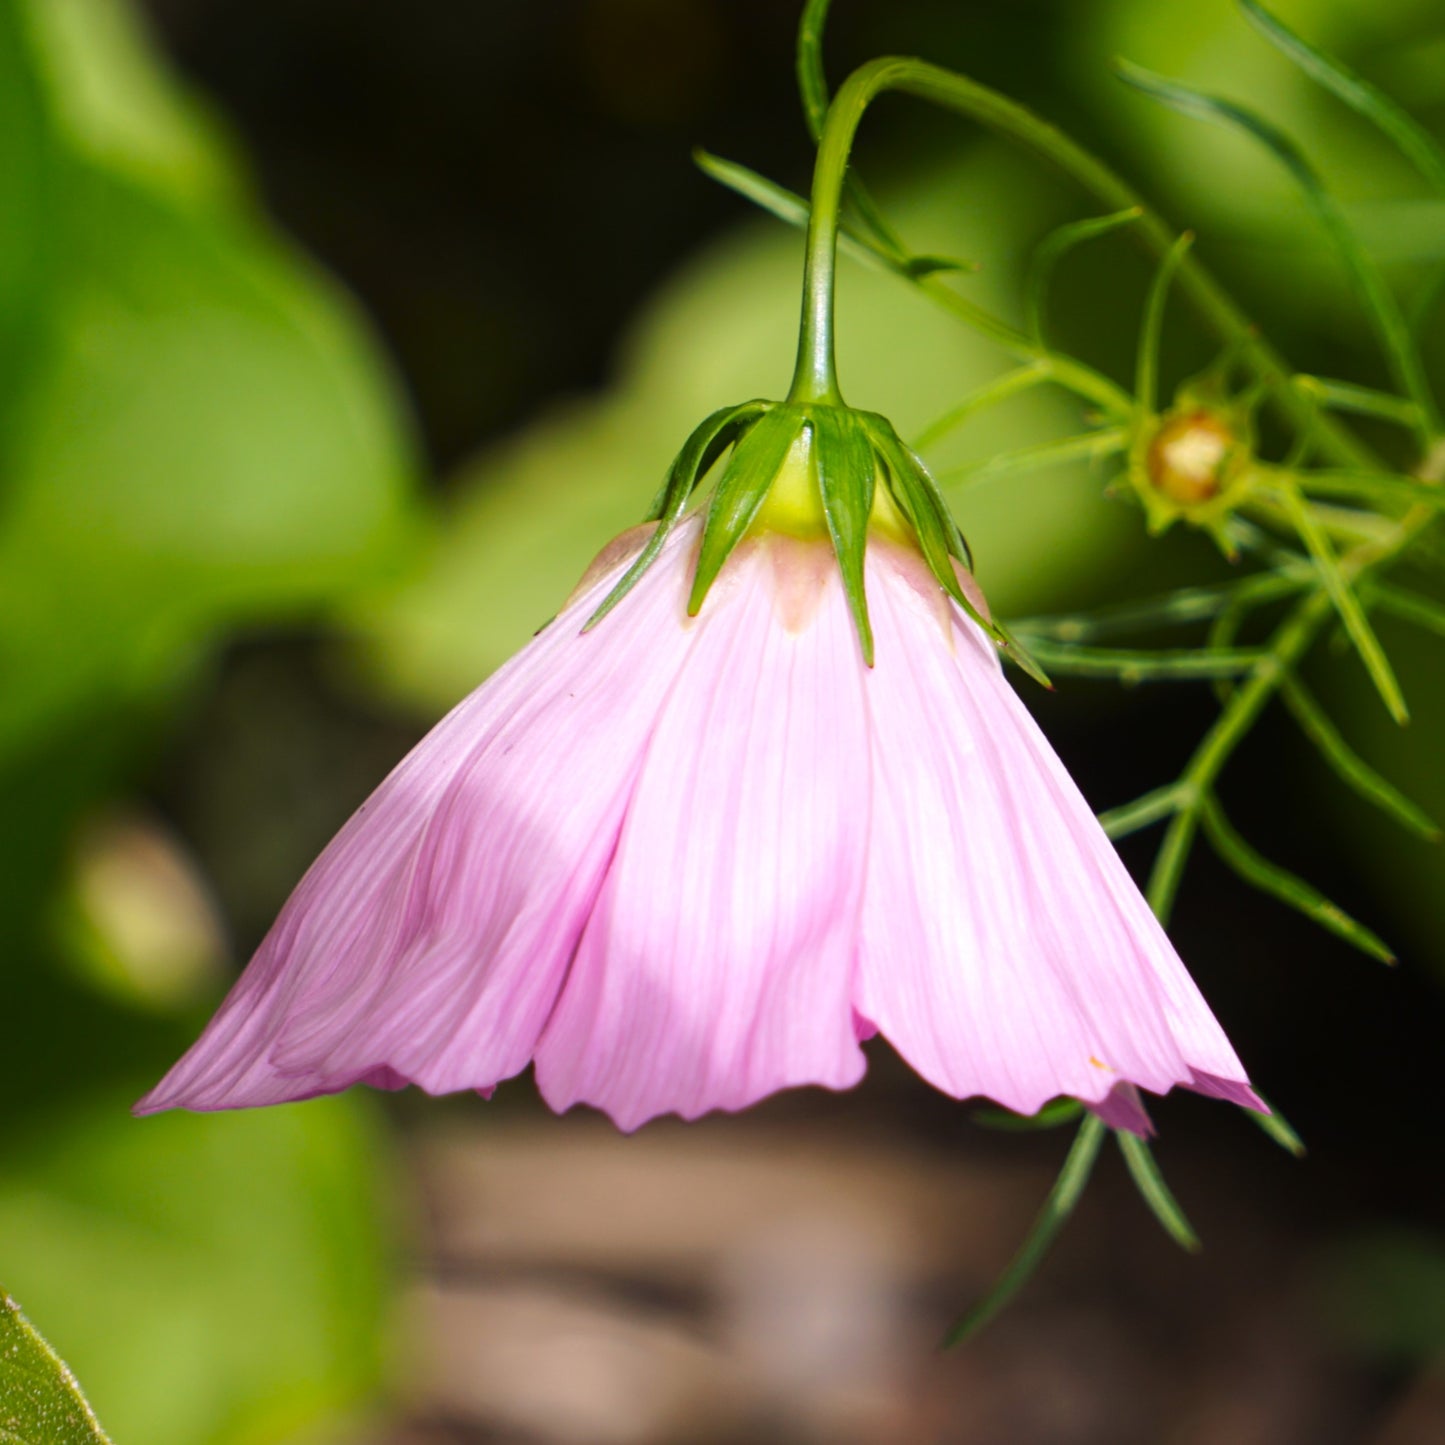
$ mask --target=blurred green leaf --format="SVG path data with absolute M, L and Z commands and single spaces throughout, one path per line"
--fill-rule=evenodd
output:
M 1373 258 L 1365 251 L 1338 201 L 1298 145 L 1280 128 L 1252 109 L 1162 76 L 1126 60 L 1118 60 L 1115 69 L 1125 82 L 1178 112 L 1239 131 L 1257 142 L 1285 168 L 1344 266 L 1364 310 L 1374 326 L 1393 373 L 1401 389 L 1419 409 L 1424 439 L 1439 432 L 1439 419 L 1434 399 L 1409 327 L 1397 300 L 1386 284 Z
M 107 1439 L 71 1371 L 38 1333 L 11 1298 L 0 1292 L 0 1437 L 9 1445 L 110 1445 Z
M 0 1232 L 9 1284 L 66 1344 L 67 1355 L 117 1439 L 155 1445 L 270 1445 L 364 1403 L 377 1386 L 386 1279 L 375 1165 L 384 1145 L 360 1099 L 335 1099 L 282 1108 L 205 1116 L 173 1114 L 137 1122 L 128 1115 L 129 1093 L 38 1121 L 29 1142 L 11 1145 L 0 1170 Z
M 1430 1361 L 1445 1347 L 1445 1241 L 1424 1231 L 1382 1228 L 1356 1234 L 1327 1247 L 1316 1263 L 1316 1293 L 1336 1336 L 1360 1351 L 1398 1361 Z
M 1445 155 L 1432 136 L 1389 96 L 1333 56 L 1312 45 L 1255 0 L 1237 0 L 1243 13 L 1253 26 L 1310 77 L 1380 129 L 1431 185 L 1445 193 Z
M 28 315 L 5 312 L 6 257 L 0 256 L 0 350 L 15 360 L 0 459 L 0 753 L 30 748 L 67 719 L 164 695 L 184 679 L 218 630 L 244 618 L 311 613 L 345 591 L 377 581 L 397 565 L 411 537 L 412 448 L 394 394 L 348 304 L 257 222 L 225 146 L 152 57 L 129 9 L 116 0 L 22 0 L 0 21 L 0 58 L 30 101 L 3 142 L 16 175 L 35 174 L 30 202 L 4 229 L 33 232 L 44 260 L 38 279 L 9 255 L 9 269 L 38 288 Z

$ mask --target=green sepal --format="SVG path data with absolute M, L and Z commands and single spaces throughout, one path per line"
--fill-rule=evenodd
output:
M 866 666 L 873 666 L 874 649 L 865 591 L 865 553 L 876 482 L 875 452 L 868 432 L 857 414 L 843 409 L 821 406 L 808 409 L 813 438 L 813 462 L 824 513 L 841 574 L 842 581 Z
M 744 536 L 782 468 L 793 445 L 809 421 L 804 409 L 780 404 L 767 410 L 736 444 L 727 468 L 709 500 L 688 609 L 689 616 L 697 614 L 725 561 Z
M 871 440 L 884 463 L 889 494 L 912 529 L 934 577 L 963 610 L 1028 676 L 1052 691 L 1052 684 L 1043 668 L 1004 625 L 981 614 L 963 590 L 950 559 L 956 557 L 972 572 L 972 554 L 938 485 L 924 461 L 902 441 L 887 419 L 875 413 L 859 413 Z
M 694 430 L 671 465 L 664 482 L 643 520 L 658 522 L 658 526 L 630 567 L 584 625 L 584 633 L 594 627 L 628 594 L 660 554 L 668 538 L 685 511 L 690 496 L 728 446 L 738 444 L 756 419 L 762 416 L 771 404 L 761 401 L 753 401 L 716 410 Z

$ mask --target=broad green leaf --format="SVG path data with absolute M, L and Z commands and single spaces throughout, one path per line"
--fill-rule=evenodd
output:
M 12 191 L 29 172 L 38 178 L 6 217 L 5 233 L 31 232 L 41 267 L 15 273 L 17 253 L 0 241 L 0 357 L 11 355 L 0 389 L 0 754 L 29 752 L 81 718 L 146 708 L 181 687 L 220 630 L 244 619 L 312 615 L 338 597 L 391 575 L 414 533 L 408 500 L 415 461 L 397 400 L 351 307 L 260 224 L 225 147 L 164 72 L 123 0 L 21 0 L 0 18 L 0 75 L 15 128 L 6 135 Z M 24 316 L 5 310 L 6 275 L 22 274 L 38 299 Z
M 8 1286 L 65 1346 L 66 1356 L 117 1441 L 161 1445 L 272 1445 L 359 1409 L 379 1386 L 383 1323 L 389 1287 L 382 1177 L 386 1145 L 362 1099 L 346 1098 L 229 1114 L 129 1117 L 129 1091 L 36 1118 L 28 1138 L 8 1138 L 0 1179 L 0 1228 Z
M 127 175 L 153 189 L 199 205 L 232 204 L 242 199 L 237 164 L 218 125 L 198 99 L 184 90 L 159 68 L 138 15 L 125 0 L 16 0 L 33 45 L 38 75 L 47 95 L 58 143 L 73 155 L 93 161 L 108 172 Z
M 7 1445 L 111 1445 L 72 1372 L 30 1323 L 14 1300 L 0 1290 L 0 1440 Z

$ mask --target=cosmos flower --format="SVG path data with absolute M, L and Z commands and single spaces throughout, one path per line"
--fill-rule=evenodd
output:
M 210 1110 L 277 1103 L 368 1085 L 486 1093 L 532 1064 L 541 1094 L 556 1111 L 589 1103 L 629 1130 L 658 1115 L 741 1109 L 784 1087 L 850 1088 L 865 1072 L 864 1040 L 879 1033 L 924 1079 L 954 1097 L 982 1096 L 1027 1115 L 1058 1095 L 1078 1098 L 1117 1127 L 1149 1132 L 1138 1092 L 1182 1087 L 1259 1108 L 1232 1048 L 1084 800 L 1004 676 L 981 596 L 951 558 L 945 587 L 918 496 L 898 482 L 898 451 L 853 450 L 856 525 L 840 519 L 829 430 L 804 419 L 760 442 L 745 438 L 705 517 L 669 503 L 660 527 L 627 533 L 603 553 L 558 618 L 450 714 L 400 763 L 317 860 L 200 1040 L 136 1108 Z M 742 509 L 728 483 L 749 445 L 763 481 Z M 733 531 L 719 559 L 712 537 L 721 514 Z

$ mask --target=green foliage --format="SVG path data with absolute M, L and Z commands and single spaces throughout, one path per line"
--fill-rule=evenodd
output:
M 0 27 L 0 71 L 13 123 L 5 126 L 7 185 L 14 189 L 0 264 L 0 355 L 5 423 L 0 468 L 0 759 L 99 706 L 135 707 L 174 688 L 218 629 L 243 617 L 308 612 L 395 567 L 407 536 L 411 449 L 382 375 L 347 304 L 259 225 L 226 149 L 156 67 L 124 8 L 112 0 L 31 0 L 6 8 Z
M 1092 1113 L 1084 1119 L 1062 1167 L 1023 1244 L 990 1290 L 947 1331 L 943 1343 L 947 1348 L 961 1343 L 977 1332 L 1004 1307 L 1031 1278 L 1075 1208 L 1085 1188 L 1108 1128 Z
M 390 379 L 351 303 L 267 227 L 223 129 L 170 78 L 124 0 L 16 0 L 0 7 L 0 567 L 0 901 L 7 937 L 0 995 L 8 1024 L 0 1118 L 0 1271 L 75 1361 L 120 1438 L 155 1445 L 260 1445 L 353 1405 L 375 1388 L 383 1271 L 374 1171 L 381 1153 L 361 1111 L 344 1105 L 247 1119 L 131 1121 L 126 1105 L 183 1042 L 173 1020 L 141 1016 L 99 996 L 58 965 L 74 939 L 50 928 L 76 820 L 132 784 L 213 652 L 241 627 L 312 620 L 396 573 L 416 544 L 414 443 Z
M 0 1230 L 9 1285 L 65 1344 L 68 1357 L 117 1439 L 166 1445 L 267 1445 L 364 1403 L 378 1379 L 381 1317 L 386 1295 L 384 1216 L 376 1177 L 387 1153 L 363 1101 L 350 1099 L 225 1115 L 167 1115 L 136 1122 L 128 1112 L 138 1086 L 35 1121 L 27 1141 L 11 1141 L 0 1169 Z
M 36 1331 L 13 1300 L 0 1291 L 0 1437 L 10 1445 L 110 1445 L 108 1440 L 70 1370 Z

